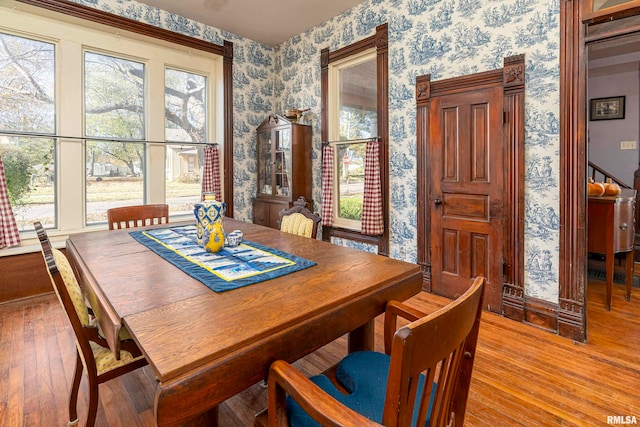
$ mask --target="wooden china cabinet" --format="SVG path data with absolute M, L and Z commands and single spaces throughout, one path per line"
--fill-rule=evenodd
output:
M 311 138 L 311 126 L 293 122 L 280 115 L 271 115 L 257 127 L 257 195 L 253 201 L 253 223 L 278 229 L 279 210 L 290 208 L 299 196 L 303 196 L 312 205 Z

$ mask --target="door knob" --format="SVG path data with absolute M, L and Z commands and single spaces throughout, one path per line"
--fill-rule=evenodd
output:
M 434 199 L 434 204 L 437 206 L 442 205 L 442 200 L 438 198 L 436 199 Z

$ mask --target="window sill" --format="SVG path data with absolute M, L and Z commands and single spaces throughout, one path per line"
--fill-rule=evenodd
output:
M 0 249 L 0 257 L 25 254 L 41 251 L 41 246 L 34 230 L 33 232 L 23 232 L 21 235 L 21 244 L 18 246 Z M 95 232 L 109 230 L 106 223 L 101 224 L 95 225 L 83 229 L 64 231 L 64 232 L 53 229 L 47 229 L 47 234 L 53 246 L 59 249 L 66 247 L 66 241 L 70 235 Z M 188 214 L 169 217 L 169 225 L 175 222 L 186 221 L 194 217 Z
M 0 249 L 0 257 L 18 255 L 42 251 L 41 250 L 41 246 L 35 232 L 21 233 L 21 241 L 20 245 L 8 248 Z M 49 238 L 54 248 L 60 249 L 66 247 L 66 240 L 70 235 L 91 232 L 102 231 L 107 229 L 106 223 L 104 225 L 76 231 L 63 233 L 56 230 L 46 230 Z
M 380 241 L 380 236 L 373 236 L 363 235 L 360 231 L 352 230 L 344 228 L 336 227 L 323 227 L 324 231 L 328 231 L 328 238 L 332 237 L 345 239 L 373 245 L 378 245 Z

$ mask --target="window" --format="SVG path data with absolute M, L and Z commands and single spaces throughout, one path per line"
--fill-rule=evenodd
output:
M 32 228 L 32 220 L 37 216 L 46 227 L 56 226 L 55 209 L 56 192 L 55 179 L 55 139 L 51 137 L 37 137 L 36 135 L 54 135 L 56 130 L 55 100 L 56 64 L 56 46 L 52 43 L 0 32 L 0 133 L 0 151 L 5 169 L 9 196 L 19 229 Z
M 106 222 L 106 210 L 112 206 L 148 203 L 169 203 L 171 216 L 192 214 L 193 203 L 199 199 L 204 144 L 222 137 L 222 115 L 214 110 L 223 107 L 215 90 L 223 86 L 223 59 L 220 55 L 157 41 L 124 32 L 115 34 L 88 27 L 90 23 L 78 20 L 76 24 L 0 8 L 0 20 L 5 26 L 0 32 L 0 149 L 5 165 L 14 210 L 20 231 L 33 231 L 32 221 L 38 220 L 50 228 L 56 228 L 63 234 Z M 32 31 L 27 35 L 21 32 L 22 27 Z
M 200 179 L 202 172 L 204 153 L 203 145 L 190 145 L 189 142 L 207 143 L 207 106 L 208 80 L 206 76 L 182 70 L 167 68 L 165 72 L 165 140 L 171 142 L 180 142 L 180 144 L 167 144 L 166 151 L 166 177 L 167 201 L 172 212 L 184 214 L 192 212 L 194 203 L 200 200 L 201 186 Z
M 329 65 L 329 105 L 337 105 L 330 111 L 329 128 L 330 140 L 335 141 L 334 190 L 336 202 L 333 207 L 333 224 L 336 226 L 359 230 L 362 217 L 364 186 L 364 167 L 366 143 L 361 140 L 377 137 L 377 95 L 376 52 L 373 48 L 361 54 Z
M 329 241 L 334 237 L 375 245 L 379 254 L 388 255 L 389 249 L 388 133 L 388 31 L 387 24 L 376 26 L 376 34 L 353 44 L 334 51 L 323 49 L 321 53 L 322 93 L 322 108 L 328 119 L 322 122 L 322 140 L 331 146 L 332 150 L 323 150 L 323 159 L 334 159 L 323 165 L 323 172 L 328 169 L 330 173 L 323 173 L 323 240 Z M 377 162 L 367 164 L 369 173 L 365 175 L 365 160 L 368 149 Z M 378 180 L 368 178 L 377 175 L 377 167 L 380 171 Z M 365 176 L 367 176 L 367 190 L 365 199 Z M 371 141 L 377 141 L 378 146 L 372 146 Z M 367 207 L 363 219 L 363 204 Z
M 86 178 L 86 224 L 100 223 L 105 220 L 105 207 L 144 204 L 145 145 L 141 142 L 145 140 L 145 67 L 144 63 L 114 56 L 88 51 L 84 52 L 84 116 L 86 144 L 85 148 L 87 169 Z M 102 138 L 97 141 L 90 138 Z

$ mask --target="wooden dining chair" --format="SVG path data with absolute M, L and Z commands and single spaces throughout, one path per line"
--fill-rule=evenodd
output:
M 300 196 L 294 203 L 290 209 L 284 209 L 279 212 L 279 216 L 280 230 L 292 234 L 313 238 L 315 239 L 317 235 L 318 226 L 321 220 L 321 216 L 312 212 L 307 208 L 307 202 L 304 196 Z
M 309 379 L 285 361 L 275 361 L 270 368 L 268 378 L 268 410 L 256 416 L 255 425 L 276 427 L 295 426 L 348 426 L 355 427 L 378 426 L 463 426 L 481 315 L 485 278 L 477 277 L 466 292 L 448 305 L 428 315 L 394 301 L 388 302 L 385 313 L 384 334 L 385 353 L 362 351 L 349 354 L 336 366 L 332 380 L 323 374 Z M 398 317 L 406 318 L 410 323 L 396 330 Z
M 87 371 L 89 390 L 89 407 L 85 426 L 90 427 L 95 424 L 98 402 L 98 385 L 104 382 L 117 377 L 146 365 L 147 361 L 129 334 L 128 330 L 123 327 L 120 334 L 120 351 L 118 360 L 100 333 L 97 320 L 87 306 L 86 301 L 69 262 L 65 255 L 59 250 L 52 247 L 47 234 L 39 221 L 34 224 L 41 246 L 44 260 L 48 270 L 53 288 L 68 317 L 74 332 L 77 350 L 76 365 L 69 400 L 69 425 L 76 425 L 78 421 L 77 408 L 78 393 L 84 367 Z
M 107 210 L 109 230 L 140 227 L 145 225 L 164 224 L 168 223 L 169 219 L 169 208 L 167 204 L 149 204 L 145 205 L 138 205 L 113 208 Z

